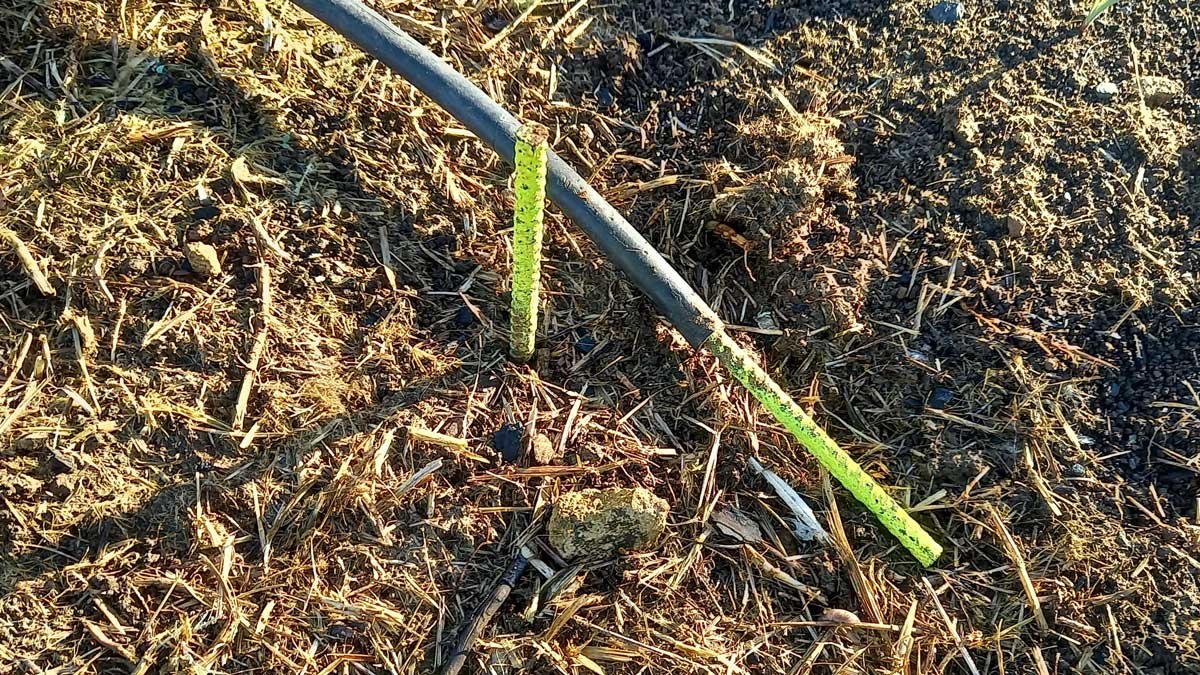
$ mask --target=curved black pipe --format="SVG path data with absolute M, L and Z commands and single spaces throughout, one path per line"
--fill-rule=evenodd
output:
M 475 85 L 418 42 L 358 0 L 291 0 L 353 42 L 407 80 L 445 109 L 510 164 L 514 162 L 516 132 L 521 123 Z M 647 295 L 693 347 L 700 347 L 720 323 L 716 315 L 686 282 L 636 230 L 602 196 L 552 151 L 549 155 L 547 190 L 549 198 L 592 239 L 601 249 Z

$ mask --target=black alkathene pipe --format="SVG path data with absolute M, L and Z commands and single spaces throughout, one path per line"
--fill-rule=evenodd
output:
M 511 165 L 514 161 L 516 132 L 521 123 L 475 85 L 418 42 L 358 0 L 292 0 L 298 5 L 353 42 L 407 80 L 456 118 Z M 613 262 L 626 273 L 694 347 L 699 347 L 720 324 L 714 312 L 644 238 L 602 197 L 552 151 L 549 156 L 547 191 L 549 198 L 592 239 Z

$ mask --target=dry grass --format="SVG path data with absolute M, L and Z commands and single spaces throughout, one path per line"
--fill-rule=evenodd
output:
M 286 3 L 17 2 L 0 8 L 0 443 L 0 662 L 27 673 L 430 673 L 450 654 L 454 636 L 519 550 L 536 557 L 467 667 L 495 672 L 1183 672 L 1200 664 L 1200 537 L 1194 501 L 1200 400 L 1185 394 L 1200 366 L 1186 360 L 1195 320 L 1195 204 L 1177 184 L 1196 159 L 1195 114 L 1127 102 L 1116 117 L 1080 102 L 1046 104 L 1036 55 L 974 89 L 948 91 L 944 73 L 907 59 L 938 36 L 912 3 L 864 7 L 838 19 L 789 8 L 791 27 L 757 44 L 732 39 L 714 9 L 679 1 L 655 12 L 545 1 L 525 6 L 379 3 L 397 23 L 446 56 L 513 111 L 557 130 L 554 147 L 624 208 L 871 473 L 893 486 L 947 549 L 939 567 L 924 572 L 837 488 L 823 487 L 819 467 L 708 358 L 688 348 L 557 213 L 548 214 L 545 324 L 534 368 L 512 366 L 504 359 L 509 170 L 406 84 Z M 668 533 L 658 550 L 603 561 L 565 562 L 545 543 L 542 525 L 563 490 L 606 485 L 644 485 L 673 504 Z M 756 455 L 808 498 L 833 536 L 831 546 L 795 541 L 781 501 L 745 464 Z M 1181 393 L 1119 413 L 1105 395 L 1111 383 L 1148 388 L 1164 380 L 1124 347 L 1176 350 Z M 489 441 L 507 423 L 547 436 L 561 457 L 551 466 L 504 463 Z M 195 240 L 217 248 L 223 273 L 204 279 L 187 264 L 182 245 Z M 1065 188 L 1087 207 L 1071 217 L 1045 195 Z M 758 10 L 729 18 L 740 30 L 769 34 Z M 930 390 L 953 387 L 953 403 L 932 406 Z M 1000 114 L 994 96 L 1018 102 L 1019 115 Z M 1129 457 L 1146 455 L 1151 469 L 1125 470 Z M 976 42 L 994 44 L 996 28 L 981 25 Z M 1048 48 L 1089 49 L 1079 36 Z M 1169 341 L 1157 327 L 1183 316 Z M 971 40 L 938 43 L 957 55 Z

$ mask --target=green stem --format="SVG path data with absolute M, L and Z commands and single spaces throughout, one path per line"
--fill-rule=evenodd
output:
M 931 566 L 942 553 L 942 548 L 847 452 L 840 448 L 782 388 L 731 338 L 718 328 L 703 345 L 793 434 L 848 491 L 874 514 L 877 518 L 914 556 L 924 566 Z
M 518 131 L 515 156 L 516 173 L 513 248 L 513 271 L 511 297 L 510 351 L 513 358 L 520 362 L 528 361 L 533 356 L 537 326 L 545 189 L 547 169 L 547 130 L 539 124 L 529 122 Z

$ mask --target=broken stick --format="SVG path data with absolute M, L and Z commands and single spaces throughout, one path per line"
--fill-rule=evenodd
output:
M 56 290 L 46 276 L 41 270 L 27 245 L 12 231 L 6 228 L 0 228 L 0 238 L 4 239 L 15 251 L 24 269 L 34 284 L 43 295 L 50 296 L 56 296 Z
M 518 551 L 509 567 L 489 594 L 483 604 L 478 607 L 460 633 L 455 646 L 442 670 L 442 675 L 456 675 L 462 669 L 473 646 L 484 629 L 490 624 L 496 613 L 508 597 L 528 565 L 529 561 L 522 553 Z

